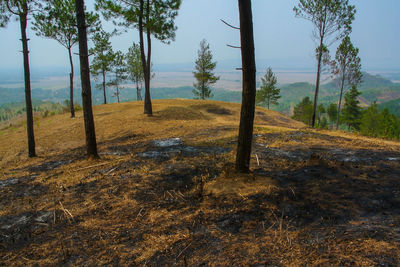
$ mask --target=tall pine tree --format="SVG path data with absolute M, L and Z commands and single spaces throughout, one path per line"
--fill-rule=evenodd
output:
M 12 16 L 16 16 L 20 23 L 21 39 L 22 45 L 23 61 L 24 71 L 25 93 L 26 114 L 27 118 L 27 124 L 28 154 L 29 157 L 35 157 L 36 155 L 33 121 L 33 113 L 31 93 L 30 66 L 29 61 L 29 57 L 28 40 L 26 30 L 28 22 L 28 17 L 37 4 L 37 1 L 31 0 L 22 0 L 18 1 L 12 0 L 0 0 L 0 27 L 5 27 Z
M 220 77 L 215 75 L 213 72 L 216 67 L 217 62 L 213 62 L 213 57 L 209 45 L 205 39 L 203 39 L 200 44 L 200 48 L 198 51 L 198 57 L 195 63 L 195 71 L 193 72 L 195 79 L 196 77 L 197 82 L 193 84 L 194 88 L 193 92 L 195 97 L 203 100 L 209 98 L 213 96 L 212 94 L 210 85 L 214 84 L 218 81 Z
M 353 86 L 352 89 L 345 94 L 345 101 L 344 108 L 342 112 L 343 116 L 343 122 L 348 125 L 349 129 L 359 130 L 360 129 L 361 109 L 359 106 L 359 102 L 357 98 L 361 93 L 358 91 L 356 86 Z
M 349 4 L 349 0 L 299 0 L 298 5 L 294 7 L 294 10 L 296 17 L 302 18 L 310 21 L 314 25 L 313 38 L 318 44 L 316 49 L 317 55 L 317 71 L 316 84 L 313 104 L 312 127 L 314 127 L 316 118 L 320 80 L 324 54 L 328 51 L 328 47 L 337 40 L 349 34 L 352 30 L 351 25 L 354 19 L 356 10 L 355 11 L 355 6 Z
M 69 76 L 70 80 L 70 102 L 69 100 L 70 108 L 71 118 L 75 117 L 74 100 L 74 89 L 73 85 L 74 73 L 74 67 L 72 55 L 72 48 L 78 41 L 78 31 L 76 25 L 75 0 L 49 0 L 44 8 L 39 12 L 34 15 L 33 29 L 35 30 L 37 35 L 55 40 L 68 50 L 68 54 L 69 58 L 71 71 Z M 88 29 L 87 30 L 89 34 L 98 30 L 99 28 L 99 16 L 91 12 L 86 12 L 85 16 L 87 21 Z

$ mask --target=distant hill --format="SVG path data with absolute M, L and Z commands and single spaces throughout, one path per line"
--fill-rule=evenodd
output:
M 400 117 L 400 98 L 398 98 L 378 105 L 378 108 L 381 110 L 388 108 L 390 112 L 391 113 L 396 115 Z
M 362 106 L 367 106 L 375 101 L 379 104 L 400 98 L 400 84 L 391 82 L 390 80 L 386 79 L 381 76 L 363 73 L 363 82 L 359 88 L 362 93 L 360 99 Z M 289 84 L 281 85 L 281 98 L 278 105 L 271 108 L 275 110 L 286 113 L 290 113 L 294 106 L 306 96 L 313 98 L 315 87 L 314 85 L 306 82 L 300 82 Z M 169 99 L 180 98 L 193 99 L 192 86 L 186 86 L 182 87 L 154 88 L 151 89 L 152 99 Z M 32 98 L 36 100 L 47 101 L 62 103 L 69 98 L 69 89 L 46 90 L 39 88 L 32 89 Z M 329 83 L 321 85 L 319 96 L 319 103 L 328 104 L 337 102 L 340 92 L 334 80 Z M 24 88 L 3 88 L 7 85 L 3 85 L 0 89 L 0 105 L 5 103 L 14 102 L 20 102 L 24 101 Z M 221 89 L 213 89 L 214 97 L 210 99 L 228 102 L 241 102 L 241 91 L 232 91 Z M 131 101 L 136 99 L 136 89 L 128 87 L 121 91 L 121 102 Z M 94 105 L 103 104 L 103 94 L 101 90 L 92 89 L 92 96 Z M 117 100 L 113 95 L 113 88 L 107 88 L 107 99 L 109 103 L 113 103 Z M 81 102 L 80 88 L 75 88 L 75 101 L 79 103 Z
M 400 97 L 400 84 L 391 82 L 391 81 L 379 75 L 374 75 L 367 73 L 363 73 L 363 81 L 359 88 L 362 93 L 359 99 L 362 106 L 367 106 L 376 101 L 379 103 L 384 103 Z M 314 94 L 315 86 L 309 83 L 293 83 L 295 84 L 283 85 L 280 87 L 282 97 L 278 106 L 273 109 L 283 112 L 288 112 L 293 106 L 299 102 L 306 96 L 313 98 Z M 328 83 L 321 85 L 319 95 L 319 103 L 326 104 L 337 102 L 339 97 L 340 92 L 335 81 L 332 81 Z

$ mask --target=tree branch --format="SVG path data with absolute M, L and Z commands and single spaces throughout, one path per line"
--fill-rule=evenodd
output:
M 240 49 L 242 48 L 239 46 L 235 46 L 227 44 L 228 47 Z
M 232 28 L 237 30 L 241 30 L 239 29 L 241 28 L 233 26 L 225 21 L 221 19 L 220 19 L 223 23 Z

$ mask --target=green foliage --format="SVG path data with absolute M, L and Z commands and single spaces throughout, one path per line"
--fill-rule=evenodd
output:
M 388 109 L 384 109 L 384 110 L 380 112 L 375 101 L 374 103 L 363 112 L 360 127 L 360 131 L 363 135 L 375 137 L 380 137 L 392 139 L 400 139 L 400 122 L 399 118 L 394 115 L 390 113 Z
M 144 81 L 144 76 L 142 64 L 141 54 L 139 45 L 135 43 L 133 43 L 133 44 L 129 49 L 126 55 L 126 59 L 127 69 L 129 79 L 136 83 L 138 85 Z
M 281 98 L 280 93 L 280 89 L 276 87 L 277 81 L 277 79 L 273 72 L 271 68 L 268 68 L 264 77 L 261 78 L 262 84 L 260 88 L 261 89 L 257 91 L 256 96 L 256 104 L 259 105 L 266 105 L 269 110 L 270 106 L 271 105 L 278 105 L 278 99 Z
M 94 56 L 92 61 L 91 68 L 91 74 L 95 76 L 111 71 L 113 62 L 115 58 L 115 54 L 114 54 L 110 40 L 113 34 L 103 31 L 105 30 L 101 30 L 94 34 L 92 40 L 95 46 L 88 51 Z
M 337 105 L 336 103 L 332 103 L 328 106 L 327 110 L 327 114 L 330 122 L 335 123 L 336 123 L 337 117 L 337 109 L 338 111 Z
M 112 63 L 112 69 L 111 71 L 114 75 L 114 77 L 106 84 L 113 87 L 117 90 L 114 92 L 114 96 L 117 97 L 119 103 L 120 101 L 120 90 L 122 89 L 121 84 L 125 81 L 127 80 L 127 68 L 126 59 L 124 55 L 121 51 L 117 51 L 114 55 L 114 59 Z
M 144 1 L 144 6 L 143 10 L 145 14 L 141 14 L 145 20 L 143 27 L 152 34 L 154 35 L 154 37 L 162 42 L 167 43 L 175 39 L 175 32 L 177 28 L 175 25 L 174 20 L 177 15 L 181 4 L 181 0 L 152 0 L 150 1 Z M 113 20 L 114 24 L 128 28 L 132 27 L 139 28 L 140 2 L 141 0 L 96 0 L 96 9 L 102 11 L 102 13 L 107 20 Z M 149 14 L 147 14 L 146 10 L 150 10 Z M 148 2 L 150 6 L 146 6 Z
M 32 29 L 36 31 L 36 35 L 56 40 L 58 42 L 63 46 L 68 49 L 74 46 L 78 41 L 78 31 L 76 25 L 76 21 L 75 0 L 49 0 L 45 2 L 47 5 L 34 15 L 33 25 Z M 89 34 L 98 30 L 99 28 L 99 16 L 91 12 L 86 12 L 85 17 L 87 21 L 88 29 Z
M 110 39 L 113 33 L 108 33 L 102 30 L 94 34 L 92 39 L 95 46 L 88 51 L 94 56 L 90 67 L 90 71 L 93 76 L 97 77 L 102 75 L 103 83 L 96 85 L 96 89 L 103 90 L 104 94 L 104 104 L 107 104 L 106 97 L 106 74 L 112 70 L 112 65 L 115 59 L 115 54 L 112 48 L 111 44 Z
M 344 107 L 342 112 L 343 118 L 343 122 L 348 125 L 349 129 L 359 130 L 360 126 L 361 113 L 361 109 L 359 106 L 359 102 L 357 98 L 361 93 L 358 91 L 356 86 L 353 86 L 351 90 L 345 94 L 345 102 Z
M 304 97 L 303 100 L 294 107 L 294 113 L 292 117 L 294 119 L 302 122 L 308 125 L 311 125 L 313 109 L 313 103 L 310 99 L 309 97 Z
M 314 39 L 318 45 L 316 49 L 317 66 L 317 80 L 315 90 L 315 102 L 318 98 L 318 95 L 320 83 L 320 76 L 324 69 L 324 68 L 330 61 L 328 48 L 333 42 L 346 36 L 352 31 L 351 25 L 355 15 L 355 8 L 353 5 L 349 5 L 349 0 L 299 0 L 298 5 L 294 7 L 295 16 L 311 21 L 314 27 L 313 35 Z M 312 127 L 314 127 L 315 119 L 317 111 L 317 103 L 315 103 L 313 109 Z
M 192 85 L 196 88 L 192 91 L 196 98 L 203 99 L 209 98 L 213 96 L 211 92 L 211 88 L 210 86 L 218 81 L 220 77 L 216 76 L 213 72 L 215 68 L 217 63 L 213 61 L 213 57 L 209 45 L 205 39 L 203 39 L 200 44 L 200 48 L 198 51 L 198 57 L 195 63 L 195 71 L 193 72 L 195 79 L 196 77 L 197 82 Z
M 326 117 L 324 116 L 320 122 L 318 126 L 320 129 L 327 129 L 328 127 L 328 121 Z
M 356 10 L 354 5 L 349 5 L 349 0 L 299 0 L 298 6 L 293 7 L 296 17 L 302 18 L 311 21 L 314 27 L 314 37 L 318 40 L 322 40 L 321 44 L 330 43 L 327 38 L 331 37 L 332 41 L 339 39 L 349 34 L 352 30 L 351 25 L 355 17 Z
M 389 112 L 395 115 L 400 117 L 400 98 L 392 100 L 378 105 L 378 107 L 381 111 L 382 110 L 386 108 L 390 111 Z

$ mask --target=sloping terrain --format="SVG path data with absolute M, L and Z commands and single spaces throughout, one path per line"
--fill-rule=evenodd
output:
M 35 122 L 36 140 L 39 157 L 32 159 L 26 157 L 25 127 L 13 127 L 0 131 L 0 265 L 11 265 L 124 266 L 296 266 L 305 265 L 374 266 L 399 266 L 400 259 L 400 143 L 367 138 L 345 133 L 313 130 L 277 112 L 257 108 L 251 174 L 237 174 L 233 168 L 240 108 L 238 104 L 209 101 L 179 100 L 160 100 L 153 103 L 154 117 L 143 116 L 143 102 L 104 105 L 94 107 L 98 143 L 101 159 L 88 161 L 85 156 L 82 114 L 71 120 L 67 114 L 49 117 Z

